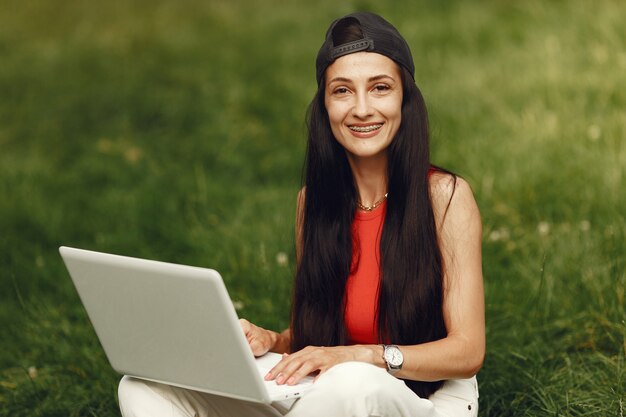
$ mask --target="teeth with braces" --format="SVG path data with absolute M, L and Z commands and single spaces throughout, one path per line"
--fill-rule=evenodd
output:
M 357 132 L 364 133 L 370 132 L 379 129 L 384 124 L 375 124 L 377 125 L 363 126 L 349 126 L 350 129 Z

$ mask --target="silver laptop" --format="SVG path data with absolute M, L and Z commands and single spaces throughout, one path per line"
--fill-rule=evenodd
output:
M 280 360 L 281 355 L 271 353 L 259 358 L 254 357 L 239 324 L 238 318 L 221 277 L 215 270 L 140 259 L 64 247 L 60 251 L 70 275 L 111 365 L 119 373 L 176 386 L 234 398 L 263 403 L 299 397 L 312 383 L 312 377 L 294 386 L 278 385 L 273 381 L 264 381 L 263 376 Z

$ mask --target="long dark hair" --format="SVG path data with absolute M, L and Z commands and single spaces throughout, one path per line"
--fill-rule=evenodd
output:
M 403 345 L 419 344 L 444 338 L 447 334 L 443 317 L 443 268 L 429 189 L 429 136 L 427 112 L 423 98 L 410 73 L 400 66 L 403 87 L 402 122 L 388 150 L 388 199 L 380 245 L 381 263 L 377 327 L 380 341 Z M 353 255 L 353 247 L 352 228 L 356 207 L 357 190 L 345 151 L 333 136 L 324 102 L 325 84 L 323 79 L 307 113 L 308 139 L 304 176 L 305 194 L 301 238 L 301 252 L 295 280 L 291 318 L 292 352 L 310 345 L 325 346 L 345 345 L 348 341 L 344 319 L 345 307 L 345 290 Z M 442 381 L 428 382 L 406 380 L 407 385 L 422 398 L 427 398 L 442 385 Z M 342 30 L 334 43 L 338 45 L 362 38 L 357 22 Z

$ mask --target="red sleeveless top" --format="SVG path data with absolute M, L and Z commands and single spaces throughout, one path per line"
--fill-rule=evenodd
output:
M 346 305 L 344 318 L 347 331 L 349 344 L 379 344 L 377 326 L 377 312 L 380 278 L 380 243 L 387 204 L 385 200 L 381 205 L 371 212 L 357 210 L 352 226 L 353 240 L 353 250 L 351 272 L 346 283 L 345 300 Z M 428 173 L 429 177 L 438 169 L 431 167 Z
M 353 252 L 351 272 L 348 278 L 346 286 L 346 295 L 345 322 L 348 334 L 348 344 L 377 344 L 378 340 L 376 308 L 378 304 L 378 295 L 380 279 L 380 238 L 382 234 L 383 224 L 387 205 L 385 200 L 381 205 L 371 212 L 357 211 L 352 225 L 353 241 Z

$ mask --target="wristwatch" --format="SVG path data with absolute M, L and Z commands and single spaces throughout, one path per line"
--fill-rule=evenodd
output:
M 394 374 L 401 370 L 403 363 L 404 358 L 402 353 L 398 346 L 394 345 L 383 345 L 383 358 L 387 366 L 387 370 L 390 374 Z

